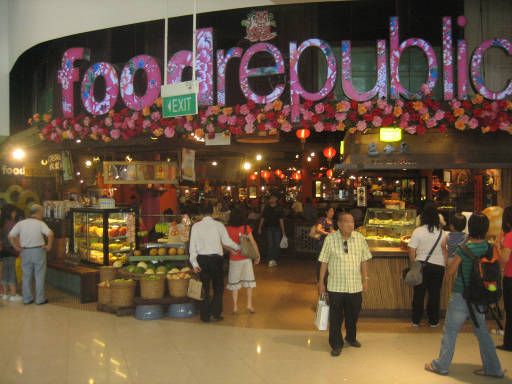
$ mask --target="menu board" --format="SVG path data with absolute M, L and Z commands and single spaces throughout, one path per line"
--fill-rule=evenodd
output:
M 139 161 L 125 162 L 127 161 L 103 161 L 103 171 L 105 184 L 178 184 L 178 168 L 176 162 L 161 162 Z

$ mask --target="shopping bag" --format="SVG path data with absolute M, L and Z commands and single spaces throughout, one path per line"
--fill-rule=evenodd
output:
M 188 297 L 199 301 L 203 300 L 203 296 L 202 283 L 200 280 L 193 278 L 191 280 L 190 278 L 187 294 Z
M 17 282 L 19 284 L 23 283 L 22 282 L 22 276 L 21 257 L 17 257 L 16 259 L 15 266 Z
M 280 248 L 284 249 L 288 248 L 288 239 L 284 234 L 283 236 L 280 243 Z
M 329 310 L 329 306 L 327 302 L 327 296 L 325 295 L 321 295 L 318 302 L 317 307 L 315 321 L 315 325 L 318 330 L 323 331 L 327 330 L 328 328 Z
M 252 260 L 254 260 L 258 259 L 258 254 L 255 247 L 253 245 L 248 234 L 247 233 L 246 226 L 244 229 L 244 233 L 240 235 L 240 249 L 241 255 L 248 258 Z

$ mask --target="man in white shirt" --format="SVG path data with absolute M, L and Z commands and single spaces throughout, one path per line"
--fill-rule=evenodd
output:
M 202 282 L 205 296 L 200 306 L 200 317 L 203 322 L 218 321 L 222 320 L 222 308 L 224 284 L 223 259 L 223 245 L 237 251 L 241 248 L 230 238 L 224 225 L 211 217 L 213 211 L 212 207 L 208 205 L 203 210 L 204 218 L 200 221 L 192 226 L 189 247 L 190 261 L 195 272 L 198 273 Z M 213 299 L 209 299 L 210 282 L 212 283 L 213 291 Z
M 30 217 L 17 223 L 9 233 L 8 238 L 12 245 L 21 255 L 23 277 L 22 281 L 23 299 L 24 304 L 30 304 L 34 301 L 32 293 L 32 280 L 35 276 L 36 292 L 36 304 L 40 305 L 48 303 L 45 297 L 46 253 L 51 249 L 54 237 L 53 233 L 46 224 L 42 221 L 43 215 L 43 206 L 35 204 L 30 207 Z M 44 235 L 48 239 L 46 244 Z

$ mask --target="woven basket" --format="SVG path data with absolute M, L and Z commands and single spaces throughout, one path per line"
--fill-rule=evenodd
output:
M 157 280 L 150 280 L 146 278 L 140 278 L 140 285 L 141 297 L 144 299 L 159 299 L 163 297 L 165 292 L 165 276 L 163 276 Z
M 115 268 L 111 266 L 103 266 L 101 267 L 100 268 L 100 282 L 113 280 L 116 278 L 117 274 L 117 268 Z
M 187 296 L 187 295 L 190 279 L 179 279 L 175 280 L 167 279 L 169 291 L 169 293 L 171 297 L 182 298 Z
M 111 282 L 111 305 L 118 307 L 126 307 L 133 306 L 134 300 L 135 288 L 136 284 L 135 281 L 125 282 L 127 281 L 121 283 L 117 282 Z
M 110 285 L 106 282 L 102 282 L 98 284 L 98 303 L 103 304 L 110 304 L 111 302 L 111 289 Z

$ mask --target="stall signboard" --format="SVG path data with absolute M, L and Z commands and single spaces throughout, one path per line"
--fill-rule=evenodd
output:
M 104 184 L 177 184 L 178 180 L 177 164 L 174 162 L 161 162 L 139 161 L 133 161 L 129 162 L 123 161 L 104 161 L 103 166 Z
M 362 186 L 361 187 L 357 187 L 357 206 L 360 207 L 366 207 L 367 205 L 367 198 L 366 187 Z
M 168 118 L 180 116 L 193 115 L 197 114 L 198 110 L 197 97 L 197 82 L 193 81 L 187 81 L 174 84 L 169 84 L 161 86 L 162 104 L 162 113 L 164 118 Z
M 70 181 L 74 179 L 74 171 L 72 159 L 71 154 L 69 151 L 62 151 L 61 155 L 62 159 L 63 180 L 66 181 Z
M 51 171 L 59 171 L 63 169 L 62 157 L 61 153 L 55 153 L 49 155 L 47 161 L 48 169 Z
M 195 61 L 197 77 L 197 91 L 164 95 L 164 116 L 175 116 L 197 113 L 197 104 L 205 106 L 216 105 L 220 107 L 226 105 L 227 82 L 226 69 L 228 62 L 234 59 L 239 62 L 239 87 L 246 99 L 257 104 L 267 104 L 280 99 L 288 88 L 292 121 L 299 121 L 302 100 L 318 101 L 331 94 L 339 77 L 347 99 L 363 102 L 378 98 L 418 100 L 430 94 L 438 82 L 442 81 L 444 100 L 467 99 L 472 85 L 477 93 L 490 100 L 502 100 L 512 95 L 512 80 L 501 91 L 489 89 L 482 69 L 483 59 L 487 51 L 494 48 L 501 49 L 512 56 L 512 43 L 506 38 L 489 39 L 479 43 L 471 56 L 468 50 L 468 43 L 464 38 L 454 42 L 453 35 L 452 17 L 442 17 L 439 27 L 442 32 L 442 56 L 440 63 L 433 48 L 436 43 L 412 37 L 401 40 L 399 17 L 393 16 L 389 18 L 389 41 L 382 39 L 376 41 L 376 83 L 372 89 L 364 91 L 358 90 L 353 84 L 351 42 L 340 37 L 341 62 L 337 60 L 331 45 L 327 41 L 314 37 L 300 41 L 281 42 L 278 46 L 262 38 L 247 48 L 237 47 L 215 50 L 214 28 L 201 28 L 196 31 L 197 56 Z M 86 47 L 71 47 L 64 52 L 57 78 L 62 87 L 62 109 L 64 118 L 75 117 L 74 100 L 75 83 L 81 82 L 81 102 L 90 115 L 104 115 L 114 108 L 119 97 L 127 108 L 138 111 L 153 104 L 160 95 L 162 83 L 161 70 L 157 58 L 144 54 L 138 55 L 127 61 L 119 75 L 113 64 L 106 62 L 92 63 L 82 77 L 77 63 L 91 60 L 91 50 Z M 426 80 L 419 90 L 411 91 L 400 80 L 400 58 L 408 48 L 414 48 L 422 51 L 427 60 Z M 299 74 L 306 71 L 301 56 L 311 48 L 318 51 L 327 63 L 324 75 L 326 80 L 317 92 L 309 92 L 301 83 Z M 183 75 L 193 64 L 191 50 L 182 50 L 173 54 L 165 67 L 168 72 L 167 82 L 181 88 Z M 265 95 L 258 94 L 251 86 L 249 79 L 283 75 L 290 83 L 279 82 Z M 135 73 L 140 70 L 145 72 L 147 81 L 145 95 L 137 95 L 134 91 Z M 252 57 L 268 54 L 273 60 L 272 66 L 250 67 Z M 94 84 L 100 76 L 105 81 L 105 91 L 103 95 L 95 95 Z M 458 28 L 464 29 L 468 22 L 463 15 L 456 18 Z M 287 47 L 287 52 L 283 53 L 280 47 Z
M 196 181 L 195 164 L 195 151 L 191 149 L 183 148 L 182 147 L 181 164 L 181 176 L 183 180 L 195 182 Z
M 33 164 L 22 165 L 18 166 L 14 166 L 3 164 L 1 167 L 1 175 L 11 177 L 11 176 L 34 177 L 51 177 L 52 175 L 47 167 L 43 167 L 39 165 Z

